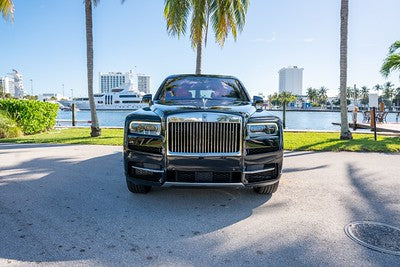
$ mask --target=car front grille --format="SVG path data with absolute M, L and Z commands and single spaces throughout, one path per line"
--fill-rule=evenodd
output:
M 168 149 L 171 154 L 177 153 L 184 154 L 205 154 L 240 155 L 241 141 L 241 124 L 237 122 L 168 122 Z

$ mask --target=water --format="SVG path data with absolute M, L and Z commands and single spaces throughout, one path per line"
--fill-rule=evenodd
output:
M 340 130 L 339 126 L 332 125 L 332 122 L 340 122 L 340 112 L 308 112 L 290 111 L 286 113 L 286 128 L 296 130 Z M 123 127 L 125 118 L 132 111 L 98 111 L 99 122 L 101 127 Z M 90 121 L 90 111 L 76 111 L 76 120 Z M 59 111 L 57 118 L 59 120 L 71 120 L 71 111 Z M 387 122 L 396 122 L 396 114 L 390 112 L 387 117 Z M 268 111 L 272 114 L 282 118 L 282 111 Z M 358 121 L 361 122 L 363 117 L 362 113 L 358 113 Z M 89 123 L 79 123 L 76 125 L 85 126 L 89 126 Z M 349 112 L 349 121 L 352 121 L 352 114 Z M 62 123 L 61 125 L 70 125 L 70 123 Z

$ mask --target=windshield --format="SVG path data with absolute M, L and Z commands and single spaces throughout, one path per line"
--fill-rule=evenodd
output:
M 202 76 L 185 76 L 183 77 L 176 77 L 166 80 L 163 86 L 157 96 L 158 100 L 164 101 L 187 100 L 209 99 L 218 100 L 241 101 L 248 101 L 248 98 L 239 81 L 233 78 L 214 77 Z

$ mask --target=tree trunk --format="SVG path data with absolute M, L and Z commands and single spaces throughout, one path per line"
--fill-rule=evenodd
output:
M 283 110 L 282 108 L 283 112 L 283 127 L 285 130 L 286 126 L 286 104 L 287 103 L 283 102 Z
M 348 119 L 347 98 L 347 94 L 346 90 L 347 86 L 347 51 L 348 29 L 348 0 L 341 0 L 341 16 L 340 39 L 340 95 L 341 117 L 341 128 L 340 139 L 347 140 L 352 139 L 352 135 L 349 129 Z
M 101 135 L 101 130 L 99 126 L 93 92 L 93 34 L 92 29 L 93 31 L 92 18 L 92 0 L 85 0 L 85 4 L 86 26 L 86 31 L 87 53 L 87 68 L 88 90 L 88 95 L 91 114 L 91 136 L 96 137 Z
M 197 52 L 196 63 L 196 75 L 200 75 L 201 73 L 202 57 L 202 40 L 201 40 L 197 43 L 196 48 Z

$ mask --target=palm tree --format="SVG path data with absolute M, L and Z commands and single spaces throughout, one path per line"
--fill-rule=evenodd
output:
M 269 104 L 274 106 L 279 105 L 278 93 L 274 93 L 274 94 L 268 96 L 268 102 L 271 103 Z
M 397 41 L 391 45 L 389 49 L 389 53 L 385 59 L 383 64 L 381 68 L 381 72 L 384 77 L 387 78 L 391 72 L 396 70 L 400 72 L 400 41 Z
M 286 126 L 286 105 L 291 102 L 296 101 L 296 96 L 295 96 L 290 92 L 283 91 L 278 95 L 278 99 L 281 104 L 282 104 L 283 116 L 283 127 L 285 130 Z
M 14 5 L 12 0 L 0 0 L 0 12 L 4 19 L 7 20 L 13 20 L 14 10 Z
M 86 35 L 87 57 L 87 70 L 88 92 L 89 103 L 91 114 L 91 137 L 97 137 L 101 135 L 101 130 L 99 126 L 98 118 L 96 110 L 96 106 L 94 101 L 93 88 L 93 32 L 92 13 L 93 5 L 96 6 L 101 0 L 85 0 L 85 9 L 86 31 Z M 122 4 L 125 0 L 121 0 Z
M 185 34 L 189 17 L 191 14 L 190 29 L 190 35 L 192 47 L 197 49 L 196 66 L 196 74 L 201 74 L 202 56 L 202 45 L 207 43 L 207 34 L 210 20 L 211 21 L 217 43 L 222 47 L 224 44 L 229 32 L 231 32 L 235 40 L 237 39 L 237 32 L 242 30 L 244 26 L 249 0 L 165 0 L 164 16 L 167 23 L 167 30 L 170 35 L 179 37 Z
M 383 92 L 383 96 L 390 101 L 390 105 L 392 106 L 393 98 L 394 97 L 396 92 L 395 91 L 394 84 L 388 81 L 388 82 L 385 83 L 383 87 L 384 87 Z
M 352 139 L 352 135 L 349 129 L 348 118 L 347 101 L 346 97 L 347 71 L 347 51 L 348 29 L 348 0 L 341 0 L 341 16 L 340 39 L 340 95 L 341 117 L 341 128 L 340 139 L 345 140 Z
M 328 98 L 327 93 L 328 89 L 326 87 L 322 86 L 318 91 L 318 101 L 320 105 L 325 104 Z
M 362 99 L 361 102 L 365 107 L 368 104 L 369 100 L 369 88 L 366 86 L 362 86 L 361 89 L 361 95 Z
M 308 87 L 306 94 L 311 103 L 315 103 L 317 99 L 318 95 L 318 94 L 317 90 L 311 87 L 309 89 Z
M 85 0 L 85 8 L 86 30 L 87 66 L 88 95 L 91 115 L 91 137 L 97 137 L 101 135 L 101 130 L 99 126 L 98 118 L 96 110 L 96 106 L 94 101 L 93 88 L 93 35 L 92 12 L 92 5 L 96 6 L 100 0 Z
M 373 89 L 379 93 L 379 91 L 383 90 L 383 86 L 379 84 L 375 84 L 377 85 L 373 86 Z

